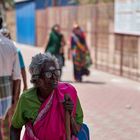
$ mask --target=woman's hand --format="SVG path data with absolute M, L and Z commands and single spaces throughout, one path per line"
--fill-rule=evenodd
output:
M 10 133 L 10 140 L 20 140 L 20 138 L 21 128 L 17 129 L 18 128 L 14 128 L 11 124 Z
M 63 104 L 66 111 L 69 111 L 70 115 L 72 113 L 74 105 L 69 95 L 67 94 L 66 93 L 64 98 L 65 100 Z

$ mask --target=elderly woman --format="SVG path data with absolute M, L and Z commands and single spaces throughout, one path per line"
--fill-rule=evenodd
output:
M 83 138 L 87 140 L 89 139 L 88 129 L 83 123 L 83 114 L 82 110 L 75 88 L 71 85 L 67 83 L 59 83 L 58 81 L 60 73 L 59 65 L 56 58 L 47 52 L 46 54 L 38 54 L 32 58 L 32 61 L 30 65 L 31 81 L 34 85 L 34 87 L 26 91 L 22 94 L 20 98 L 14 115 L 12 119 L 11 131 L 10 136 L 11 134 L 11 140 L 20 140 L 20 134 L 22 126 L 25 125 L 26 129 L 24 135 L 23 140 L 72 140 L 70 139 L 77 140 Z

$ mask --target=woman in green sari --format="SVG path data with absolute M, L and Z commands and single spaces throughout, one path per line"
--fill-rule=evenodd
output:
M 66 43 L 65 42 L 63 34 L 61 32 L 60 26 L 57 24 L 52 27 L 52 31 L 51 31 L 48 43 L 46 47 L 45 52 L 48 52 L 55 56 L 58 60 L 60 66 L 61 72 L 62 74 L 62 68 L 64 65 L 64 47 Z

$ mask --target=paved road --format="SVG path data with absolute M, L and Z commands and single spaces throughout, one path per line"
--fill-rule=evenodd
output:
M 63 70 L 63 74 L 62 79 L 65 81 L 71 82 L 77 89 L 78 94 L 84 111 L 84 120 L 89 126 L 90 130 L 90 134 L 91 140 L 140 140 L 140 87 L 140 83 L 123 78 L 105 73 L 100 71 L 95 70 L 92 66 L 91 71 L 91 75 L 88 77 L 84 77 L 84 82 L 82 83 L 77 83 L 73 82 L 72 71 L 72 65 L 71 61 L 67 61 L 65 66 Z M 38 52 L 42 52 L 42 50 L 38 49 L 34 49 L 30 47 L 20 46 L 21 50 L 23 53 L 25 61 L 27 68 L 31 60 L 31 57 Z M 28 84 L 29 82 L 30 77 L 28 74 Z

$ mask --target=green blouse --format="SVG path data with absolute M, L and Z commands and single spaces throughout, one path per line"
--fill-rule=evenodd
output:
M 34 122 L 38 114 L 39 108 L 40 110 L 41 103 L 38 98 L 36 90 L 36 88 L 32 88 L 24 92 L 21 96 L 19 100 L 14 114 L 12 120 L 12 126 L 16 128 L 22 128 L 23 124 L 24 126 L 30 119 L 33 123 Z M 84 123 L 83 122 L 83 112 L 78 98 L 76 110 L 76 122 L 80 124 Z

